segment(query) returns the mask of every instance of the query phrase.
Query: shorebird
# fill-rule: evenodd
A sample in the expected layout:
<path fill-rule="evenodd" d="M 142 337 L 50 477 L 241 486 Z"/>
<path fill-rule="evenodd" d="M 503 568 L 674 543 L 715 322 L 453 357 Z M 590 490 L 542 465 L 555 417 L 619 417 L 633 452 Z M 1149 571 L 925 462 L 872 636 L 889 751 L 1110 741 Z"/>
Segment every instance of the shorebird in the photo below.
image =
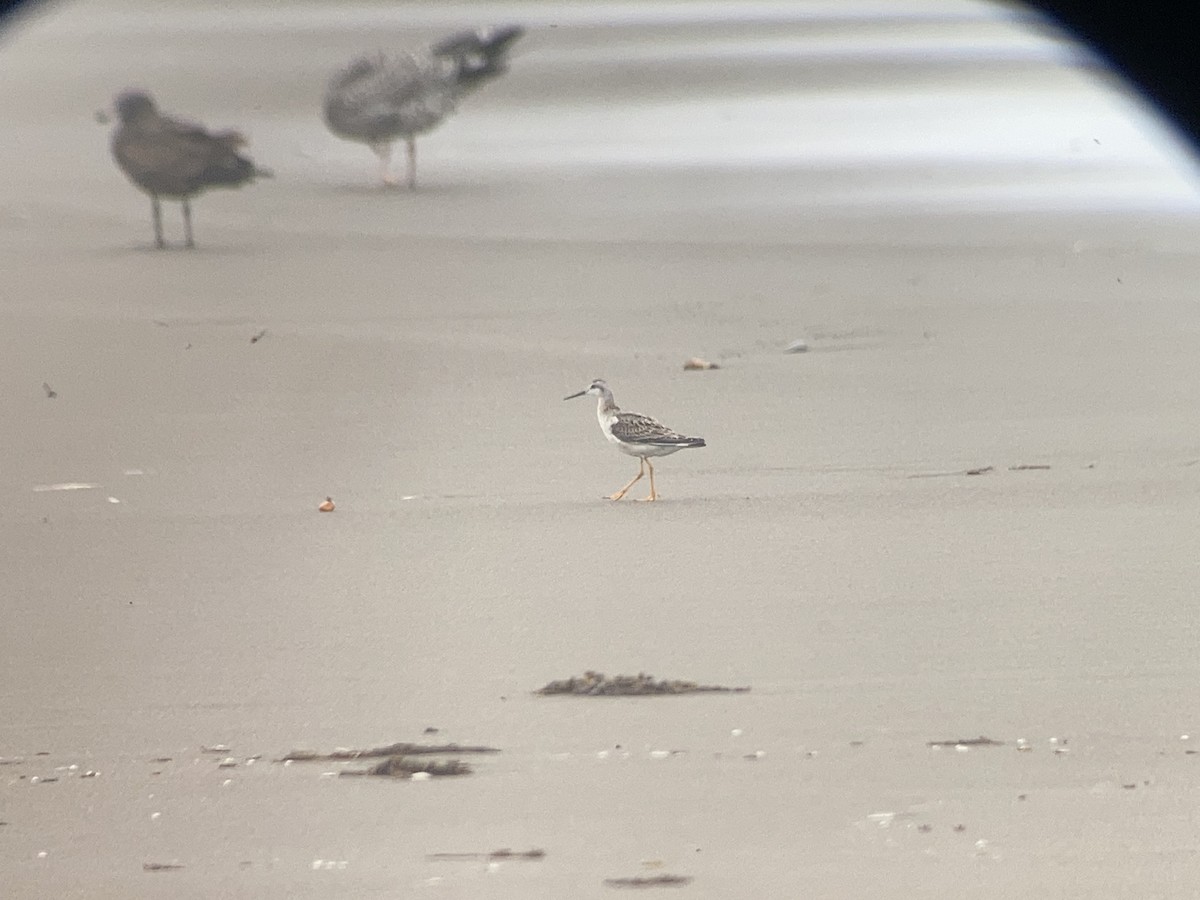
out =
<path fill-rule="evenodd" d="M 118 95 L 115 104 L 120 123 L 113 133 L 111 147 L 116 162 L 129 179 L 151 197 L 156 247 L 163 249 L 166 245 L 163 237 L 160 198 L 181 200 L 186 247 L 194 248 L 190 204 L 191 198 L 212 187 L 236 187 L 257 177 L 270 177 L 272 172 L 260 168 L 237 151 L 247 142 L 239 132 L 232 130 L 209 132 L 204 127 L 160 114 L 151 96 L 143 91 L 130 90 Z"/>
<path fill-rule="evenodd" d="M 368 145 L 379 158 L 381 178 L 385 187 L 397 184 L 390 171 L 393 143 L 403 137 L 407 147 L 407 188 L 416 188 L 416 136 L 434 129 L 454 109 L 457 99 L 507 71 L 508 46 L 525 32 L 519 25 L 458 32 L 420 51 L 390 55 L 378 53 L 357 58 L 331 78 L 324 101 L 324 120 L 331 131 L 339 137 Z"/>
<path fill-rule="evenodd" d="M 605 437 L 624 453 L 640 458 L 639 472 L 633 479 L 607 498 L 616 501 L 622 499 L 630 488 L 643 477 L 645 469 L 649 468 L 650 494 L 643 501 L 656 501 L 659 496 L 655 488 L 654 470 L 649 458 L 668 455 L 682 449 L 706 447 L 704 438 L 683 436 L 650 417 L 620 410 L 615 403 L 612 392 L 605 381 L 596 379 L 585 390 L 566 396 L 565 401 L 589 394 L 597 397 L 597 417 Z"/>

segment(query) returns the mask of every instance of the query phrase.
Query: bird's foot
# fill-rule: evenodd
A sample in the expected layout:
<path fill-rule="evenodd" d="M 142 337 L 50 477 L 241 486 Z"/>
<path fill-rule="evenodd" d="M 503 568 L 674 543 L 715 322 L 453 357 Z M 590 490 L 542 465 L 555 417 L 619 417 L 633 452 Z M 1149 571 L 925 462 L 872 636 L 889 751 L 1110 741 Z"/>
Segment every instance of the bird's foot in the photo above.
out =
<path fill-rule="evenodd" d="M 626 491 L 620 491 L 613 494 L 607 495 L 605 497 L 611 501 L 618 501 L 622 499 L 625 495 Z"/>
<path fill-rule="evenodd" d="M 636 498 L 638 502 L 654 502 L 659 499 L 659 495 L 655 493 L 643 498 Z"/>

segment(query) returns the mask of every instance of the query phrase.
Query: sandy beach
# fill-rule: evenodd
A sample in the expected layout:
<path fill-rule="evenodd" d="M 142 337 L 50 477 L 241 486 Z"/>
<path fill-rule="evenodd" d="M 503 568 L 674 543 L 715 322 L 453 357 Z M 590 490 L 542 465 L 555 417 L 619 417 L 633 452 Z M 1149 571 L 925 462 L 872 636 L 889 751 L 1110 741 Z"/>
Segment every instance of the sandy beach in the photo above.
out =
<path fill-rule="evenodd" d="M 104 0 L 51 6 L 5 31 L 0 236 L 2 401 L 0 552 L 0 893 L 12 898 L 585 898 L 621 895 L 606 879 L 678 875 L 691 881 L 645 893 L 689 898 L 918 897 L 1185 898 L 1195 896 L 1200 734 L 1195 617 L 1200 489 L 1200 209 L 1194 164 L 1147 115 L 1072 49 L 991 6 L 907 1 L 885 17 L 856 2 L 835 13 L 818 4 L 420 4 L 180 6 Z M 381 190 L 370 151 L 329 135 L 318 113 L 325 79 L 360 50 L 414 47 L 458 28 L 514 20 L 527 25 L 510 70 L 421 141 L 419 190 Z M 152 90 L 166 111 L 248 134 L 250 153 L 276 177 L 195 201 L 196 251 L 152 249 L 149 203 L 114 166 L 97 112 L 133 84 Z M 592 399 L 561 400 L 605 377 L 620 404 L 708 442 L 656 463 L 659 504 L 604 501 L 637 470 L 600 435 Z M 335 777 L 342 764 L 277 761 L 289 751 L 376 747 L 400 741 L 490 745 L 469 776 L 421 781 Z M 749 693 L 613 699 L 535 696 L 542 684 L 591 670 L 751 687 Z M 544 849 L 538 860 L 429 858 L 430 854 Z M 177 204 L 166 204 L 168 241 L 182 235 Z M 693 355 L 721 368 L 683 371 Z"/>

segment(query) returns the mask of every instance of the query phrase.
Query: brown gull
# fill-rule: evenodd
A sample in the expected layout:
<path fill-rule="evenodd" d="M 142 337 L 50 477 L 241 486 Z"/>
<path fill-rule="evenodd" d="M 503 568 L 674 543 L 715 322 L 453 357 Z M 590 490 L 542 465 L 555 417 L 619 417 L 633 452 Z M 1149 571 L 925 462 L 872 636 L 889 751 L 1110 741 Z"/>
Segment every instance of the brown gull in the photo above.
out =
<path fill-rule="evenodd" d="M 330 130 L 341 138 L 367 144 L 379 158 L 382 181 L 386 186 L 397 184 L 389 169 L 394 141 L 404 138 L 407 148 L 407 187 L 416 188 L 416 136 L 431 130 L 453 111 L 459 98 L 507 71 L 507 50 L 525 31 L 518 25 L 457 32 L 423 50 L 393 54 L 376 53 L 357 58 L 331 78 L 324 101 L 324 118 Z"/>
<path fill-rule="evenodd" d="M 164 249 L 160 198 L 181 200 L 185 235 L 185 247 L 194 247 L 189 199 L 212 187 L 236 187 L 257 177 L 269 177 L 272 173 L 258 167 L 238 150 L 247 142 L 239 132 L 232 130 L 210 132 L 200 125 L 179 120 L 159 113 L 150 94 L 132 89 L 121 94 L 115 99 L 119 124 L 112 137 L 111 149 L 116 162 L 131 181 L 151 197 L 156 247 Z"/>

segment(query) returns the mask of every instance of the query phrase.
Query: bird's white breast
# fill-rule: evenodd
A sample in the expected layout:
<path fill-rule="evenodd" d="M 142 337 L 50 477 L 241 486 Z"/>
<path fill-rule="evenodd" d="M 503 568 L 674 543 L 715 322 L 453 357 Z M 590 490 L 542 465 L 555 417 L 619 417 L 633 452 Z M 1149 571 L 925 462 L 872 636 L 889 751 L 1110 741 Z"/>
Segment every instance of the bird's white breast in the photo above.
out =
<path fill-rule="evenodd" d="M 612 428 L 616 420 L 615 415 L 605 411 L 602 403 L 597 406 L 597 416 L 601 429 L 605 436 L 610 442 L 620 445 L 619 440 L 613 435 Z"/>

